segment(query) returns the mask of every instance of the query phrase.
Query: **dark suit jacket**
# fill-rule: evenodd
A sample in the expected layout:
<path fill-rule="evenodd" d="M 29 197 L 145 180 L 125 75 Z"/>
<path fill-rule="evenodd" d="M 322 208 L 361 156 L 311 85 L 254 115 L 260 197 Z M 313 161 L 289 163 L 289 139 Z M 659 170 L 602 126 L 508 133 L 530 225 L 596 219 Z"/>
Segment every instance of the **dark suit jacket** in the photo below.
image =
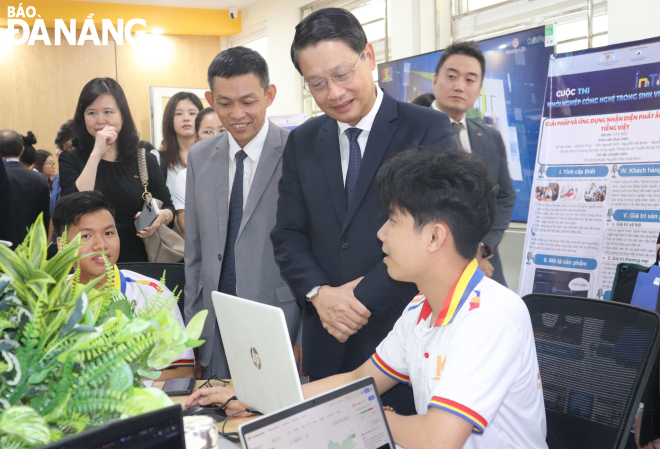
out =
<path fill-rule="evenodd" d="M 372 355 L 376 347 L 392 328 L 405 306 L 418 291 L 414 285 L 394 281 L 388 276 L 381 244 L 376 234 L 388 217 L 379 204 L 376 182 L 377 169 L 387 160 L 398 153 L 410 148 L 429 147 L 456 149 L 456 145 L 448 117 L 426 108 L 397 101 L 385 93 L 368 138 L 350 207 L 346 209 L 343 178 L 340 157 L 337 122 L 325 115 L 308 121 L 292 132 L 284 149 L 276 225 L 271 234 L 277 263 L 303 310 L 303 361 L 306 372 L 314 377 L 323 377 L 356 368 Z M 314 307 L 306 301 L 305 294 L 316 285 L 340 286 L 361 276 L 365 276 L 353 293 L 372 313 L 368 324 L 342 344 L 324 330 Z"/>
<path fill-rule="evenodd" d="M 5 162 L 6 170 L 10 185 L 13 211 L 13 220 L 11 233 L 14 250 L 18 244 L 22 243 L 27 234 L 27 230 L 33 225 L 40 213 L 44 213 L 43 220 L 46 230 L 50 219 L 49 211 L 50 195 L 47 179 L 43 174 L 26 168 L 17 161 Z"/>
<path fill-rule="evenodd" d="M 493 250 L 493 257 L 490 261 L 494 268 L 493 279 L 506 286 L 498 250 L 498 246 L 503 236 L 504 231 L 508 228 L 515 201 L 516 195 L 509 173 L 505 145 L 500 133 L 495 129 L 482 123 L 467 119 L 467 126 L 471 149 L 473 154 L 483 160 L 490 176 L 491 180 L 499 185 L 499 189 L 497 197 L 497 210 L 494 222 L 488 234 L 481 241 Z"/>
<path fill-rule="evenodd" d="M 0 158 L 0 212 L 2 213 L 2 217 L 0 220 L 0 240 L 12 241 L 13 237 L 12 231 L 13 215 L 13 206 L 10 182 L 5 168 L 5 164 Z"/>

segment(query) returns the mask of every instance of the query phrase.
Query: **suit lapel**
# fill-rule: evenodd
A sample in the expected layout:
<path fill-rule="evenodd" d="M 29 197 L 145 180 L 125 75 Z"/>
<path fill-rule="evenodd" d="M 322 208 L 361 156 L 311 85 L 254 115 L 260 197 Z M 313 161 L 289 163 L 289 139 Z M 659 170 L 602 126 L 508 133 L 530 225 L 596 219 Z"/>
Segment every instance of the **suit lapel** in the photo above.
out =
<path fill-rule="evenodd" d="M 326 116 L 326 121 L 317 136 L 316 148 L 319 148 L 322 156 L 331 199 L 340 224 L 344 222 L 346 215 L 346 207 L 344 185 L 341 163 L 341 159 L 339 147 L 338 129 L 336 121 Z"/>
<path fill-rule="evenodd" d="M 229 143 L 226 133 L 220 137 L 210 162 L 213 173 L 212 187 L 215 193 L 217 217 L 217 221 L 219 228 L 219 237 L 218 242 L 222 250 L 225 245 L 227 231 L 228 211 L 228 202 L 229 188 L 228 184 L 229 162 Z M 204 207 L 204 205 L 199 206 Z"/>
<path fill-rule="evenodd" d="M 346 213 L 346 218 L 344 222 L 342 233 L 346 230 L 368 190 L 386 152 L 390 141 L 398 126 L 395 121 L 398 117 L 397 104 L 396 100 L 389 96 L 387 93 L 383 92 L 384 96 L 379 110 L 374 120 L 360 166 L 360 170 L 350 205 Z"/>
<path fill-rule="evenodd" d="M 477 125 L 473 121 L 468 119 L 467 122 L 468 138 L 469 136 L 470 146 L 471 151 L 475 156 L 484 157 L 483 144 L 483 134 Z"/>
<path fill-rule="evenodd" d="M 258 163 L 256 170 L 248 195 L 245 207 L 243 212 L 241 224 L 237 238 L 238 239 L 254 211 L 276 169 L 278 163 L 282 155 L 282 148 L 283 144 L 279 127 L 274 124 L 269 122 L 269 128 L 265 142 Z"/>

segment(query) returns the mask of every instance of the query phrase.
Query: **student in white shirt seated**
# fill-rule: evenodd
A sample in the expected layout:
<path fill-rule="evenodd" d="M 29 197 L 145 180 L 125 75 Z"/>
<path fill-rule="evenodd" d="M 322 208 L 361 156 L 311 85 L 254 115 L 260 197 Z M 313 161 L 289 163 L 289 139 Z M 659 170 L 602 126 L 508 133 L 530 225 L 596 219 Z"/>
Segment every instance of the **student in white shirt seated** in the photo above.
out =
<path fill-rule="evenodd" d="M 385 413 L 395 442 L 407 449 L 425 448 L 446 449 L 492 449 L 497 448 L 546 449 L 546 420 L 541 382 L 530 316 L 524 302 L 513 292 L 483 275 L 475 258 L 481 239 L 489 230 L 495 215 L 497 186 L 491 181 L 484 165 L 473 156 L 464 152 L 410 151 L 395 156 L 382 167 L 378 175 L 378 183 L 383 207 L 389 211 L 389 219 L 377 233 L 382 243 L 388 273 L 393 279 L 415 283 L 421 292 L 407 307 L 389 334 L 365 363 L 354 371 L 329 377 L 303 386 L 305 397 L 310 397 L 367 376 L 373 376 L 381 395 L 400 382 L 413 387 L 417 415 L 401 416 L 390 410 Z M 185 404 L 222 402 L 233 395 L 233 391 L 219 387 L 196 391 Z M 228 411 L 245 410 L 244 405 L 234 401 L 228 405 Z"/>
<path fill-rule="evenodd" d="M 114 208 L 99 191 L 83 191 L 60 198 L 53 212 L 52 220 L 58 236 L 57 241 L 58 250 L 62 248 L 62 236 L 66 227 L 67 232 L 67 242 L 71 241 L 80 233 L 83 245 L 80 249 L 80 254 L 91 254 L 78 262 L 80 269 L 79 284 L 85 284 L 101 276 L 107 276 L 106 263 L 101 255 L 103 251 L 114 272 L 115 289 L 122 292 L 128 300 L 136 302 L 136 309 L 143 308 L 151 298 L 162 293 L 167 297 L 171 292 L 159 281 L 128 270 L 119 270 L 116 264 L 120 251 L 120 243 L 115 223 Z M 194 359 L 193 349 L 185 349 L 169 368 L 163 371 L 159 380 L 175 377 L 193 377 Z M 171 312 L 183 328 L 186 329 L 179 309 L 175 304 Z M 104 285 L 107 279 L 103 279 L 98 285 Z"/>

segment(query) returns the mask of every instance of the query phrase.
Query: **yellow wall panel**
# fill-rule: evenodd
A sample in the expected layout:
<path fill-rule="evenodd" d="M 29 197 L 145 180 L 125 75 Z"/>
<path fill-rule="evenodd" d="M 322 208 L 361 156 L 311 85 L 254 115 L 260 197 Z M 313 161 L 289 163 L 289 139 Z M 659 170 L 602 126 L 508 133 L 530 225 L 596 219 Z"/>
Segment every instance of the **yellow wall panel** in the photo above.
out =
<path fill-rule="evenodd" d="M 222 50 L 219 37 L 201 36 L 191 36 L 149 35 L 141 38 L 135 46 L 117 46 L 117 58 L 118 80 L 125 92 L 140 135 L 142 140 L 150 140 L 149 86 L 200 88 L 208 88 L 206 77 L 209 65 L 215 56 Z"/>
<path fill-rule="evenodd" d="M 54 139 L 61 124 L 73 117 L 79 94 L 86 82 L 95 77 L 115 77 L 115 46 L 99 47 L 87 42 L 85 46 L 47 46 L 37 42 L 34 46 L 1 46 L 0 51 L 0 86 L 1 92 L 0 129 L 12 129 L 24 135 L 30 130 L 34 132 L 38 140 L 36 148 L 54 151 Z M 52 30 L 48 31 L 52 38 Z"/>

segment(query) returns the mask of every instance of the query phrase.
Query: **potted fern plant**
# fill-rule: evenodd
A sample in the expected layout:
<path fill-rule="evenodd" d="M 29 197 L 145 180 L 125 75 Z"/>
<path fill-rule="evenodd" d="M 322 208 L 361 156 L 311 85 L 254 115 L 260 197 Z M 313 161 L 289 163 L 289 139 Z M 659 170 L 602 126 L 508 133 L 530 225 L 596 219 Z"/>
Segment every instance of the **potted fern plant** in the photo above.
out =
<path fill-rule="evenodd" d="M 23 243 L 14 251 L 0 245 L 0 446 L 4 449 L 24 449 L 38 447 L 109 421 L 150 411 L 171 404 L 170 399 L 158 389 L 143 387 L 143 378 L 155 378 L 186 348 L 195 348 L 203 343 L 199 338 L 208 311 L 199 312 L 184 330 L 170 312 L 178 298 L 173 295 L 155 297 L 140 311 L 119 292 L 113 289 L 111 275 L 102 286 L 97 279 L 82 288 L 75 288 L 67 278 L 79 256 L 80 238 L 75 239 L 50 260 L 46 260 L 48 242 L 40 216 Z"/>

